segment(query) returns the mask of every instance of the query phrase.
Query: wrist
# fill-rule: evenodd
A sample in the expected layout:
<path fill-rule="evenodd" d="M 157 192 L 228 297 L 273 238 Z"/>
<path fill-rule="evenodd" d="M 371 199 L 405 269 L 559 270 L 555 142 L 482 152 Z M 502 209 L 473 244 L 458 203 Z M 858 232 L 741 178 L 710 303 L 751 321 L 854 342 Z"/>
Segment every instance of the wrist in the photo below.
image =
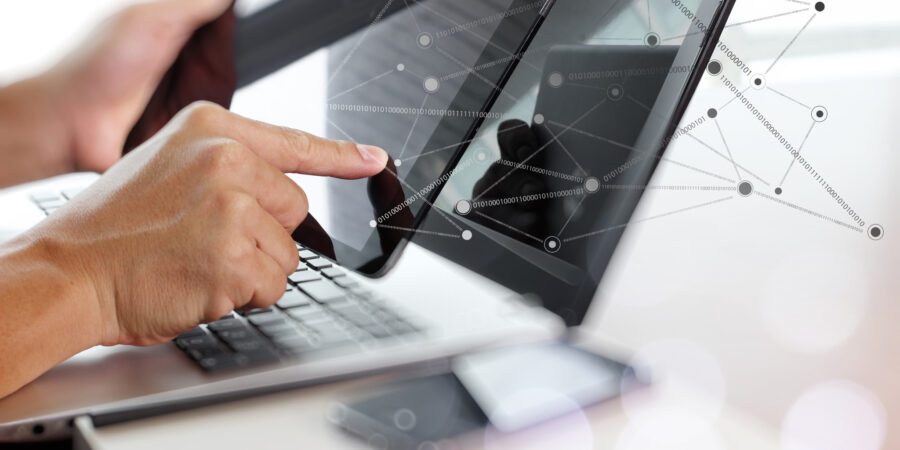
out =
<path fill-rule="evenodd" d="M 66 118 L 65 109 L 62 104 L 66 97 L 62 81 L 50 74 L 46 74 L 11 85 L 0 90 L 0 153 L 3 157 L 4 167 L 0 169 L 0 185 L 11 185 L 71 172 L 74 167 L 74 159 L 72 153 L 72 126 Z"/>

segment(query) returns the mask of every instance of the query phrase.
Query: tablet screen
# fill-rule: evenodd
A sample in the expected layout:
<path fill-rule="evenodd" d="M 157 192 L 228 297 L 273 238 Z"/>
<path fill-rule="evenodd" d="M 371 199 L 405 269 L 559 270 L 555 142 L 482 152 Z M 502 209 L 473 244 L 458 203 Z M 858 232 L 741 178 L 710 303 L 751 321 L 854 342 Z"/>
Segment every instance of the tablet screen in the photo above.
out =
<path fill-rule="evenodd" d="M 547 0 L 482 0 L 461 2 L 457 0 L 359 0 L 340 2 L 308 1 L 238 2 L 236 66 L 240 86 L 230 109 L 244 116 L 337 139 L 377 145 L 386 149 L 392 158 L 385 172 L 370 179 L 349 181 L 299 176 L 295 178 L 310 197 L 310 211 L 319 226 L 314 230 L 304 227 L 295 234 L 295 239 L 353 269 L 368 273 L 379 272 L 400 244 L 418 225 L 418 221 L 450 174 L 446 173 L 478 124 L 491 115 L 488 110 L 508 68 L 515 64 Z"/>

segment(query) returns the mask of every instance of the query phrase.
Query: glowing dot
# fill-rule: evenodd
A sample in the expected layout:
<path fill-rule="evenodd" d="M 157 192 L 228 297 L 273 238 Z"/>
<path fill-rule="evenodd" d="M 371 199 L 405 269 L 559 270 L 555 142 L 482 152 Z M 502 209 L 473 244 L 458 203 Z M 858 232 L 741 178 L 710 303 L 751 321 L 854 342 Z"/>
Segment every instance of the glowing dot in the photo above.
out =
<path fill-rule="evenodd" d="M 534 117 L 534 122 L 535 124 L 540 125 L 544 123 L 545 121 L 545 116 L 542 114 L 536 114 Z"/>
<path fill-rule="evenodd" d="M 394 162 L 395 166 L 398 167 L 402 166 L 403 161 L 399 159 L 396 159 Z"/>
<path fill-rule="evenodd" d="M 428 77 L 424 80 L 423 84 L 425 91 L 432 94 L 437 92 L 440 88 L 440 82 L 437 78 L 433 77 Z"/>
<path fill-rule="evenodd" d="M 401 63 L 396 66 L 397 71 L 401 72 L 405 71 L 405 64 L 403 64 Z"/>
<path fill-rule="evenodd" d="M 417 42 L 420 47 L 424 49 L 430 48 L 433 44 L 433 40 L 432 36 L 428 33 L 421 33 L 417 38 Z"/>
<path fill-rule="evenodd" d="M 467 200 L 460 200 L 456 205 L 456 212 L 459 214 L 464 216 L 469 214 L 472 210 L 472 203 Z"/>
<path fill-rule="evenodd" d="M 377 222 L 375 220 L 371 220 L 369 223 L 369 226 L 372 228 L 376 228 L 377 226 Z"/>
<path fill-rule="evenodd" d="M 594 177 L 590 177 L 585 180 L 584 186 L 585 190 L 589 193 L 596 193 L 600 188 L 600 181 Z"/>
<path fill-rule="evenodd" d="M 554 72 L 549 75 L 548 80 L 549 85 L 554 88 L 558 88 L 558 87 L 562 86 L 563 82 L 564 82 L 564 78 L 562 74 L 558 72 Z"/>
<path fill-rule="evenodd" d="M 469 230 L 464 230 L 461 235 L 461 236 L 463 240 L 468 241 L 472 239 L 473 237 L 473 233 Z"/>
<path fill-rule="evenodd" d="M 415 414 L 410 410 L 405 408 L 396 411 L 394 415 L 394 423 L 397 428 L 402 431 L 410 431 L 415 427 L 417 419 Z"/>

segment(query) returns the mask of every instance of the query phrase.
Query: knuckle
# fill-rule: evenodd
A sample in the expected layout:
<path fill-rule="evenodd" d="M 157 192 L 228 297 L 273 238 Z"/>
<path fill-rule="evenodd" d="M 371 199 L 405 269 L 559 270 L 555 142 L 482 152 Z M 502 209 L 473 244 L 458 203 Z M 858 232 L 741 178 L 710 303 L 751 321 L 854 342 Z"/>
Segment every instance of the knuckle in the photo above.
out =
<path fill-rule="evenodd" d="M 246 153 L 240 145 L 234 142 L 228 141 L 210 145 L 202 148 L 199 158 L 202 172 L 209 175 L 218 174 L 232 174 L 244 166 L 244 160 L 246 157 Z"/>
<path fill-rule="evenodd" d="M 206 101 L 196 101 L 183 110 L 183 122 L 186 127 L 190 129 L 207 129 L 212 127 L 221 116 L 224 111 L 222 107 L 214 103 Z"/>

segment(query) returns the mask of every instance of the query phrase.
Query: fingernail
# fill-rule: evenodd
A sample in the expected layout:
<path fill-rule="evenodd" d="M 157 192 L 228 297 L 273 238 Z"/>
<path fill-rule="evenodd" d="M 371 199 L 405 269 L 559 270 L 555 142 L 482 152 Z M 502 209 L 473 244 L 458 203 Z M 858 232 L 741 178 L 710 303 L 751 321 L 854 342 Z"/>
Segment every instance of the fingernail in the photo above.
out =
<path fill-rule="evenodd" d="M 387 160 L 387 156 L 386 152 L 382 149 L 378 147 L 367 145 L 358 144 L 357 148 L 360 154 L 363 159 L 368 162 L 377 161 L 379 162 Z"/>

